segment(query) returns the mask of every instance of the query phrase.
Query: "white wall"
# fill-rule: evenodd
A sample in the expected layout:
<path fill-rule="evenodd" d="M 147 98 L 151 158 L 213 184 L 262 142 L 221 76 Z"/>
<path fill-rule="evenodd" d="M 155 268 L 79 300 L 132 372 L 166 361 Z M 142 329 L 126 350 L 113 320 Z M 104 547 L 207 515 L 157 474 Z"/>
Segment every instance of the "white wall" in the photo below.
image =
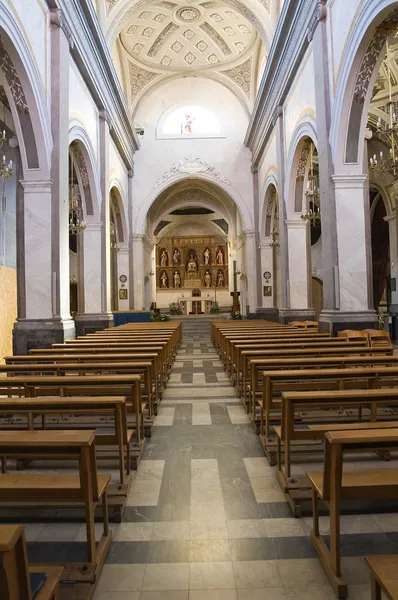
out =
<path fill-rule="evenodd" d="M 89 91 L 82 79 L 72 58 L 70 58 L 69 79 L 70 88 L 69 93 L 69 115 L 71 124 L 80 124 L 87 133 L 91 143 L 97 162 L 99 159 L 99 118 L 98 111 L 92 99 Z"/>
<path fill-rule="evenodd" d="M 133 202 L 136 228 L 143 226 L 144 219 L 152 200 L 156 195 L 155 184 L 176 162 L 190 155 L 207 160 L 224 177 L 228 178 L 231 183 L 228 187 L 231 191 L 231 196 L 239 197 L 247 229 L 252 227 L 252 210 L 253 198 L 251 164 L 251 153 L 243 144 L 248 124 L 248 116 L 246 110 L 229 90 L 217 82 L 199 77 L 175 79 L 161 85 L 143 98 L 133 119 L 146 129 L 141 148 L 136 154 L 135 170 L 137 174 L 133 180 Z M 199 104 L 215 113 L 220 119 L 225 138 L 211 139 L 189 139 L 157 140 L 156 133 L 158 122 L 166 110 L 181 103 L 191 104 Z"/>

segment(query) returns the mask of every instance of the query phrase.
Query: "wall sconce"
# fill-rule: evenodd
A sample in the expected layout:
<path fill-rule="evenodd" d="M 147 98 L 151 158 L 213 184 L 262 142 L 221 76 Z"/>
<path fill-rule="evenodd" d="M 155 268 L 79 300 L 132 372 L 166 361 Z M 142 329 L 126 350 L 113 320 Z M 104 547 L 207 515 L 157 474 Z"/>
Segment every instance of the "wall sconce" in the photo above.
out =
<path fill-rule="evenodd" d="M 154 276 L 154 271 L 151 269 L 150 273 L 149 271 L 149 276 L 152 276 L 150 277 Z"/>

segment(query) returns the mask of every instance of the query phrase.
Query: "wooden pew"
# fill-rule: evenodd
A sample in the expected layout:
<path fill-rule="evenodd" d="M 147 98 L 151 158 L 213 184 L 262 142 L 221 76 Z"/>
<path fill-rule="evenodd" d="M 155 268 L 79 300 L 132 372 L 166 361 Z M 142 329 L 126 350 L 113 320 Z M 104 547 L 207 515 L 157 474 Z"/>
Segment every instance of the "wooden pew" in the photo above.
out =
<path fill-rule="evenodd" d="M 116 445 L 118 450 L 119 471 L 120 475 L 119 481 L 121 486 L 126 485 L 126 474 L 130 473 L 129 459 L 126 463 L 124 457 L 129 458 L 129 450 L 132 433 L 127 427 L 126 399 L 122 397 L 91 396 L 87 397 L 80 396 L 74 397 L 50 397 L 8 398 L 0 398 L 0 415 L 12 415 L 8 419 L 8 427 L 0 424 L 0 431 L 9 430 L 20 430 L 29 429 L 29 422 L 28 415 L 32 415 L 30 430 L 38 430 L 42 428 L 48 430 L 75 430 L 88 429 L 87 424 L 74 421 L 68 423 L 63 417 L 69 415 L 112 416 L 114 433 L 100 431 L 105 427 L 99 426 L 94 432 L 97 445 Z M 38 416 L 42 417 L 45 415 L 50 415 L 58 417 L 50 422 L 44 419 L 36 420 Z M 26 418 L 22 420 L 15 416 L 22 415 Z M 105 426 L 106 431 L 110 428 Z"/>
<path fill-rule="evenodd" d="M 69 396 L 116 396 L 122 394 L 128 397 L 127 401 L 128 411 L 135 415 L 135 433 L 136 437 L 135 456 L 138 463 L 142 453 L 144 440 L 142 400 L 139 375 L 129 374 L 131 375 L 87 375 L 83 377 L 79 375 L 49 376 L 24 376 L 4 377 L 0 379 L 0 395 L 34 397 L 42 395 Z M 32 428 L 32 419 L 29 417 L 29 428 Z"/>
<path fill-rule="evenodd" d="M 63 571 L 62 567 L 44 565 L 39 567 L 33 567 L 28 564 L 27 550 L 23 525 L 0 525 L 0 594 L 1 600 L 37 600 L 57 600 L 59 582 Z"/>
<path fill-rule="evenodd" d="M 326 432 L 325 439 L 324 472 L 307 472 L 312 486 L 313 516 L 313 528 L 311 532 L 311 540 L 325 571 L 338 598 L 347 598 L 348 588 L 341 571 L 340 556 L 340 505 L 342 501 L 379 500 L 397 499 L 398 490 L 398 469 L 377 469 L 347 471 L 343 470 L 343 456 L 346 451 L 368 451 L 369 449 L 388 450 L 398 448 L 398 429 L 382 429 L 378 430 L 359 430 Z M 330 518 L 330 536 L 329 549 L 320 533 L 318 500 L 321 499 L 327 506 Z"/>
<path fill-rule="evenodd" d="M 161 401 L 163 389 L 163 381 L 161 368 L 159 366 L 159 355 L 153 352 L 137 353 L 122 353 L 122 356 L 118 353 L 95 354 L 94 358 L 89 352 L 79 353 L 59 354 L 58 353 L 50 354 L 21 355 L 9 356 L 4 357 L 5 364 L 8 366 L 13 365 L 22 365 L 37 364 L 42 365 L 76 363 L 83 365 L 87 364 L 89 365 L 94 363 L 102 366 L 124 363 L 134 366 L 135 363 L 151 361 L 153 374 L 155 385 L 155 395 L 159 402 Z"/>
<path fill-rule="evenodd" d="M 291 477 L 291 454 L 294 443 L 296 452 L 301 451 L 309 454 L 309 444 L 322 440 L 326 431 L 338 430 L 357 427 L 358 430 L 376 427 L 395 427 L 398 421 L 379 421 L 378 409 L 394 409 L 398 402 L 398 389 L 361 389 L 296 392 L 282 392 L 282 426 L 274 427 L 277 437 L 277 466 L 276 475 L 295 517 L 301 516 L 301 503 L 310 499 L 308 482 L 306 477 Z M 350 409 L 357 412 L 356 424 L 351 423 L 355 418 L 352 414 L 345 419 L 348 423 L 344 423 L 343 414 L 340 423 L 336 423 L 336 418 L 332 416 L 330 420 L 326 412 L 323 422 L 314 424 L 310 415 L 311 411 L 328 411 L 332 409 L 333 411 Z M 295 427 L 295 415 L 298 410 L 304 416 L 299 427 Z M 361 422 L 361 417 L 365 409 L 369 412 L 366 423 Z M 282 461 L 282 442 L 283 444 L 284 457 Z"/>
<path fill-rule="evenodd" d="M 372 355 L 358 356 L 346 355 L 344 356 L 297 357 L 293 358 L 262 358 L 249 360 L 250 382 L 247 394 L 250 393 L 252 406 L 257 406 L 263 394 L 263 371 L 268 371 L 298 369 L 325 369 L 353 367 L 384 366 L 398 366 L 398 355 L 384 355 L 376 356 Z M 271 423 L 272 419 L 271 414 L 267 420 Z"/>
<path fill-rule="evenodd" d="M 96 468 L 94 435 L 93 431 L 29 431 L 19 432 L 17 437 L 13 431 L 1 431 L 0 436 L 0 455 L 8 458 L 21 459 L 41 458 L 41 460 L 57 458 L 78 461 L 78 470 L 77 474 L 53 473 L 12 473 L 0 474 L 0 508 L 59 508 L 84 507 L 87 537 L 87 559 L 84 563 L 64 564 L 65 569 L 61 580 L 81 581 L 94 584 L 100 573 L 110 546 L 112 534 L 109 529 L 108 522 L 107 487 L 111 476 L 107 474 L 97 474 Z M 102 505 L 103 517 L 103 533 L 98 545 L 95 539 L 94 513 L 97 505 Z"/>
<path fill-rule="evenodd" d="M 395 366 L 373 365 L 358 367 L 332 368 L 294 369 L 263 372 L 263 391 L 262 398 L 258 403 L 260 410 L 260 439 L 268 458 L 271 450 L 270 445 L 271 410 L 275 409 L 282 410 L 281 399 L 282 392 L 333 390 L 356 389 L 387 387 L 392 387 L 398 385 L 398 361 Z"/>
<path fill-rule="evenodd" d="M 263 359 L 270 359 L 277 361 L 288 359 L 294 359 L 313 358 L 317 357 L 320 361 L 324 358 L 330 359 L 334 357 L 341 359 L 350 356 L 376 356 L 391 357 L 393 353 L 393 347 L 378 347 L 372 348 L 347 344 L 343 343 L 343 345 L 338 347 L 331 345 L 324 347 L 312 347 L 296 349 L 291 347 L 287 348 L 262 349 L 258 350 L 242 351 L 241 354 L 242 384 L 244 392 L 242 399 L 245 405 L 249 402 L 250 392 L 247 388 L 247 382 L 251 380 L 250 366 L 252 365 L 254 360 Z"/>
<path fill-rule="evenodd" d="M 371 556 L 365 556 L 364 558 L 370 571 L 371 587 L 371 600 L 382 600 L 382 594 L 386 595 L 391 600 L 398 600 L 398 555 L 373 555 Z"/>
<path fill-rule="evenodd" d="M 133 362 L 96 362 L 92 360 L 86 363 L 69 361 L 65 363 L 65 357 L 62 357 L 61 361 L 55 361 L 51 364 L 46 364 L 31 362 L 26 362 L 26 364 L 0 364 L 0 372 L 10 377 L 20 374 L 28 374 L 35 375 L 42 374 L 61 375 L 78 374 L 82 376 L 89 374 L 137 374 L 142 375 L 142 387 L 143 397 L 147 398 L 149 418 L 156 414 L 156 407 L 160 400 L 152 371 L 153 371 L 153 363 L 141 361 Z"/>

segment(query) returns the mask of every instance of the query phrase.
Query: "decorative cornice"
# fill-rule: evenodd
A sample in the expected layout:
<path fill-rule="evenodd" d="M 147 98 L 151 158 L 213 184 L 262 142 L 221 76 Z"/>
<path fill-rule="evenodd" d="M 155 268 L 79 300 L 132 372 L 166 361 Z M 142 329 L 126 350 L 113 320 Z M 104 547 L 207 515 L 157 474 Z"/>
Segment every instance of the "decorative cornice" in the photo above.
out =
<path fill-rule="evenodd" d="M 167 182 L 169 180 L 181 174 L 188 174 L 193 179 L 197 174 L 203 172 L 203 173 L 208 172 L 221 182 L 227 185 L 231 184 L 229 180 L 218 172 L 213 165 L 209 163 L 204 159 L 190 155 L 178 161 L 160 178 L 156 181 L 153 187 L 155 189 Z"/>
<path fill-rule="evenodd" d="M 314 13 L 314 0 L 297 0 L 293 2 L 284 2 L 259 90 L 245 140 L 245 145 L 253 151 L 253 164 L 259 164 L 265 147 L 274 127 L 273 122 L 276 108 L 283 105 L 298 71 L 309 45 L 307 34 L 308 28 Z"/>
<path fill-rule="evenodd" d="M 311 42 L 316 29 L 320 21 L 324 20 L 327 15 L 327 10 L 325 4 L 327 0 L 318 0 L 318 1 L 314 10 L 314 13 L 310 22 L 307 32 L 307 36 L 308 42 Z"/>
<path fill-rule="evenodd" d="M 279 105 L 275 108 L 274 114 L 272 118 L 272 125 L 274 128 L 279 118 L 283 116 L 283 106 Z"/>
<path fill-rule="evenodd" d="M 20 182 L 24 189 L 24 193 L 46 193 L 51 192 L 52 186 L 54 182 L 52 178 L 47 180 L 21 180 Z"/>
<path fill-rule="evenodd" d="M 65 35 L 68 40 L 70 48 L 74 48 L 74 38 L 72 30 L 67 21 L 62 10 L 58 8 L 54 8 L 56 9 L 51 9 L 50 14 L 50 23 L 62 29 Z"/>
<path fill-rule="evenodd" d="M 99 112 L 99 118 L 107 123 L 109 127 L 109 130 L 112 131 L 113 127 L 113 126 L 110 114 L 108 110 L 106 109 L 101 109 Z"/>
<path fill-rule="evenodd" d="M 368 175 L 356 175 L 358 174 L 351 175 L 347 175 L 343 174 L 341 175 L 332 175 L 332 180 L 334 184 L 335 189 L 359 189 L 363 187 L 368 178 Z"/>

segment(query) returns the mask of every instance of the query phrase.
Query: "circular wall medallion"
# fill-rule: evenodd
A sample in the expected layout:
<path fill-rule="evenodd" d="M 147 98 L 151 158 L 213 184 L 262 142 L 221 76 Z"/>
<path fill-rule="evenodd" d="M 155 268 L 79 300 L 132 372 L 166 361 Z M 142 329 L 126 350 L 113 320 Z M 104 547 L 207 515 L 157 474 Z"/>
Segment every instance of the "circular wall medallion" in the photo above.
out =
<path fill-rule="evenodd" d="M 182 7 L 176 11 L 175 15 L 178 20 L 184 23 L 193 23 L 198 22 L 201 18 L 201 13 L 197 8 L 193 7 Z"/>
<path fill-rule="evenodd" d="M 126 283 L 127 279 L 127 276 L 123 274 L 119 277 L 120 282 L 122 283 Z"/>
<path fill-rule="evenodd" d="M 271 273 L 269 271 L 265 271 L 263 274 L 264 279 L 270 279 L 271 277 Z"/>

